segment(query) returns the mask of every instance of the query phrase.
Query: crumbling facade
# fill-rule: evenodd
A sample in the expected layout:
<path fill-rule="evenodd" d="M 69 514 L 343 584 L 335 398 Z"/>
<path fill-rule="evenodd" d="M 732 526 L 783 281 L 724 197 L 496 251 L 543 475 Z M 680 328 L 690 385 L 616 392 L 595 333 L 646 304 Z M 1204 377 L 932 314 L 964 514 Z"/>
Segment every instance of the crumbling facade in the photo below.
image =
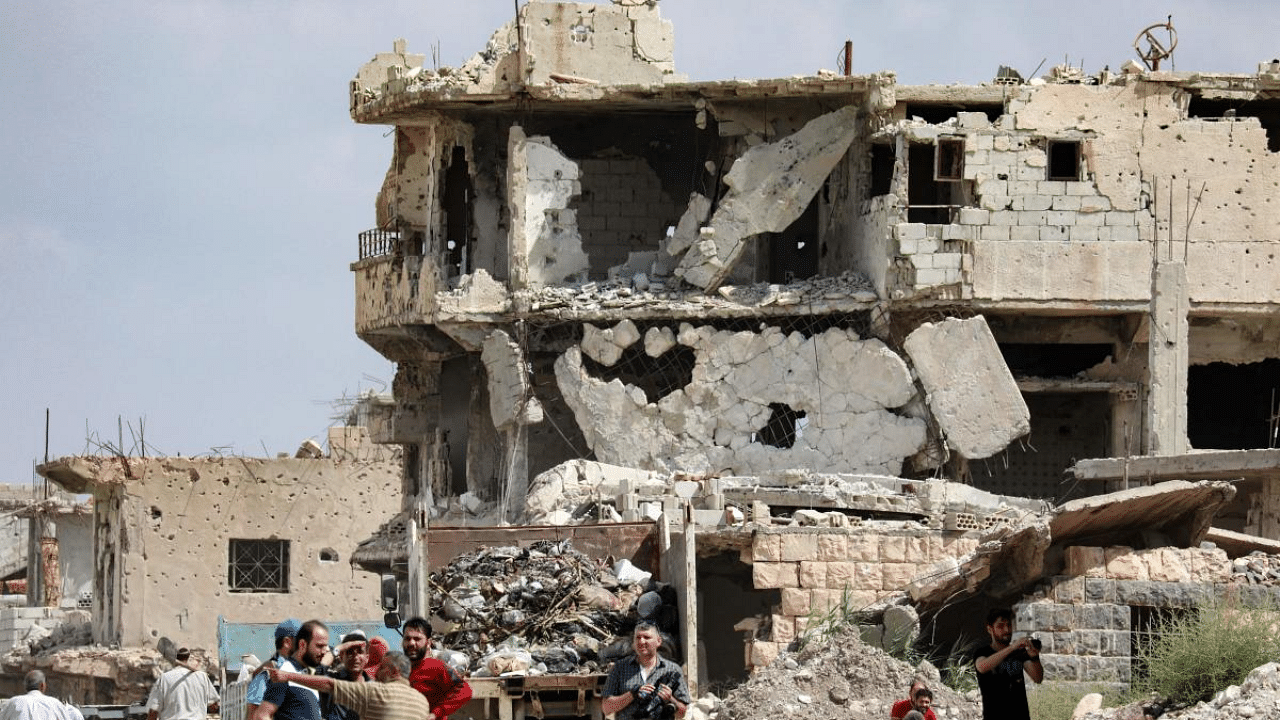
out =
<path fill-rule="evenodd" d="M 670 501 L 637 502 L 634 490 L 654 481 L 689 505 L 707 534 L 771 516 L 753 503 L 796 510 L 834 486 L 846 493 L 831 511 L 932 533 L 922 554 L 901 561 L 919 569 L 945 560 L 966 534 L 1001 529 L 1009 515 L 1051 517 L 1012 498 L 1064 501 L 1144 483 L 1140 477 L 1065 484 L 1062 473 L 1079 457 L 1179 456 L 1197 448 L 1266 448 L 1275 423 L 1268 393 L 1280 376 L 1280 63 L 1247 75 L 1155 72 L 1135 66 L 1091 77 L 1057 68 L 1048 81 L 940 87 L 899 85 L 892 73 L 689 83 L 674 72 L 672 30 L 657 5 L 530 2 L 463 68 L 429 68 L 401 42 L 360 69 L 349 90 L 354 120 L 394 127 L 393 159 L 376 202 L 376 228 L 360 235 L 356 274 L 356 332 L 397 366 L 393 399 L 372 427 L 374 440 L 404 446 L 403 510 L 412 515 L 409 536 L 432 522 L 471 522 L 487 508 L 503 521 L 566 519 L 657 516 Z M 821 580 L 797 566 L 794 586 L 754 564 L 754 589 L 808 588 L 779 598 L 771 643 L 785 643 L 800 609 L 833 601 L 832 572 L 860 578 L 856 563 L 882 563 L 902 542 L 832 556 Z M 1274 489 L 1265 481 L 1222 518 L 1223 529 L 1262 535 L 1257 507 L 1272 507 Z M 771 562 L 772 540 L 700 545 L 700 575 L 725 546 L 752 563 Z M 1056 557 L 1046 530 L 1025 577 L 1007 578 L 996 597 L 1018 597 Z M 545 508 L 563 489 L 593 474 L 562 469 L 585 457 L 623 470 L 599 472 L 571 507 Z M 857 593 L 908 588 L 915 575 L 882 568 Z M 987 492 L 966 511 L 959 483 Z"/>
<path fill-rule="evenodd" d="M 162 637 L 212 658 L 217 658 L 219 617 L 235 622 L 263 622 L 265 618 L 312 616 L 340 621 L 379 618 L 377 577 L 353 572 L 348 560 L 358 541 L 399 509 L 400 462 L 397 450 L 373 445 L 340 444 L 352 428 L 334 428 L 331 456 L 263 459 L 234 457 L 194 458 L 71 457 L 52 461 L 36 468 L 46 478 L 69 492 L 93 495 L 93 548 L 92 643 L 103 646 L 156 648 Z"/>

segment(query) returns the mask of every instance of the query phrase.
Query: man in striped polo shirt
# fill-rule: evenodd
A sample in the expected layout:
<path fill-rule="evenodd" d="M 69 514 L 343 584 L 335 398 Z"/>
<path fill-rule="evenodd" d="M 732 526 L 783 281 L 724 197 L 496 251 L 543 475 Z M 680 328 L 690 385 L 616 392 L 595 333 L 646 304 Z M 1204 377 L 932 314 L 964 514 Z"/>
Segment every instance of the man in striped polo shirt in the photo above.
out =
<path fill-rule="evenodd" d="M 402 652 L 390 652 L 382 659 L 374 683 L 337 680 L 330 677 L 290 672 L 275 668 L 263 668 L 272 683 L 293 683 L 331 695 L 334 701 L 357 712 L 362 720 L 427 720 L 431 713 L 429 704 L 423 695 L 411 687 L 408 680 L 411 665 L 409 659 Z"/>

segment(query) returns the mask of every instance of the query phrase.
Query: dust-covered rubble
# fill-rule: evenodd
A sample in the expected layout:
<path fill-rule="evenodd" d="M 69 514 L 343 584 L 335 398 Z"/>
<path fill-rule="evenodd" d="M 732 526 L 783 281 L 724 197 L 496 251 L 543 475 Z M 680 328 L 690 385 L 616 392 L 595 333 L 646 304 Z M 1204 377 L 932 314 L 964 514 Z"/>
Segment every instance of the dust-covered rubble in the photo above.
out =
<path fill-rule="evenodd" d="M 1232 686 L 1217 694 L 1210 702 L 1202 702 L 1188 708 L 1173 711 L 1160 715 L 1161 720 L 1262 720 L 1280 717 L 1280 666 L 1273 662 L 1254 669 L 1240 686 Z M 1143 720 L 1144 705 L 1135 704 L 1117 708 L 1107 708 L 1078 715 L 1076 720 Z"/>
<path fill-rule="evenodd" d="M 833 718 L 880 720 L 887 717 L 893 703 L 906 697 L 907 690 L 914 679 L 922 677 L 934 693 L 934 710 L 940 720 L 976 720 L 981 717 L 981 706 L 975 695 L 961 694 L 943 685 L 936 669 L 926 662 L 914 667 L 862 642 L 856 628 L 849 628 L 793 654 L 784 654 L 769 666 L 754 673 L 749 680 L 730 692 L 712 715 L 718 720 L 752 720 L 763 717 L 785 717 L 791 720 L 829 720 Z"/>

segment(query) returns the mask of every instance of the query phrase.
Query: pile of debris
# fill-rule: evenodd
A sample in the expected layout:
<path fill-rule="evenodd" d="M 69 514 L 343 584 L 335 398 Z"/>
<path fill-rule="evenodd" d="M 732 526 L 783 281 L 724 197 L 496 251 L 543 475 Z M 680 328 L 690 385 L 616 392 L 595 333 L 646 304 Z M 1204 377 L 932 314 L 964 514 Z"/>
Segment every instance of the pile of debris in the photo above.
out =
<path fill-rule="evenodd" d="M 466 667 L 472 675 L 601 673 L 612 661 L 630 652 L 630 634 L 639 616 L 656 622 L 665 635 L 663 646 L 677 648 L 678 618 L 674 588 L 653 581 L 650 574 L 623 560 L 611 567 L 574 549 L 569 540 L 536 542 L 527 547 L 488 547 L 458 557 L 431 575 L 431 620 L 443 646 L 454 651 L 447 660 Z"/>
<path fill-rule="evenodd" d="M 1218 694 L 1210 701 L 1160 715 L 1161 720 L 1256 720 L 1262 718 L 1274 718 L 1280 716 L 1280 666 L 1273 662 L 1254 669 L 1240 686 L 1231 686 Z M 1144 717 L 1144 711 L 1149 717 L 1159 713 L 1152 713 L 1150 703 L 1140 703 L 1116 708 L 1106 708 L 1089 712 L 1081 712 L 1083 708 L 1078 707 L 1076 717 L 1080 720 L 1125 720 Z"/>
<path fill-rule="evenodd" d="M 982 717 L 981 706 L 976 693 L 961 694 L 943 685 L 938 670 L 925 661 L 915 667 L 863 642 L 855 625 L 818 642 L 812 643 L 797 653 L 783 655 L 770 665 L 754 673 L 749 680 L 731 691 L 714 714 L 717 720 L 742 720 L 766 717 L 786 717 L 795 720 L 827 720 L 838 717 L 859 718 L 886 718 L 894 702 L 906 698 L 910 684 L 918 677 L 923 679 L 934 693 L 933 706 L 938 717 L 948 720 L 976 720 Z"/>
<path fill-rule="evenodd" d="M 1235 558 L 1232 562 L 1232 569 L 1231 582 L 1271 586 L 1280 585 L 1280 556 L 1267 554 L 1262 551 L 1255 551 L 1246 556 Z"/>

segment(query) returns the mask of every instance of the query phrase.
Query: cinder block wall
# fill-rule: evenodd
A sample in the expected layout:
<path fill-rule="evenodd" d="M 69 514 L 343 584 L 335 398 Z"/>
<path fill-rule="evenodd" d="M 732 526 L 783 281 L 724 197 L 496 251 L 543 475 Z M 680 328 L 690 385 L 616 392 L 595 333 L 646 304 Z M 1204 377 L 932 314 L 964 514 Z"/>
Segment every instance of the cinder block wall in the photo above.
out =
<path fill-rule="evenodd" d="M 664 192 L 659 178 L 643 158 L 629 158 L 588 159 L 580 160 L 582 195 L 571 204 L 577 211 L 578 228 L 583 240 L 583 248 L 590 257 L 590 274 L 592 278 L 605 278 L 609 267 L 624 264 L 629 252 L 656 251 L 667 227 L 676 223 L 684 209 Z"/>
<path fill-rule="evenodd" d="M 36 635 L 44 636 L 50 633 L 62 623 L 67 610 L 62 608 L 40 607 L 0 607 L 0 654 L 4 654 Z M 37 630 L 33 633 L 34 628 L 42 628 L 45 632 Z"/>

